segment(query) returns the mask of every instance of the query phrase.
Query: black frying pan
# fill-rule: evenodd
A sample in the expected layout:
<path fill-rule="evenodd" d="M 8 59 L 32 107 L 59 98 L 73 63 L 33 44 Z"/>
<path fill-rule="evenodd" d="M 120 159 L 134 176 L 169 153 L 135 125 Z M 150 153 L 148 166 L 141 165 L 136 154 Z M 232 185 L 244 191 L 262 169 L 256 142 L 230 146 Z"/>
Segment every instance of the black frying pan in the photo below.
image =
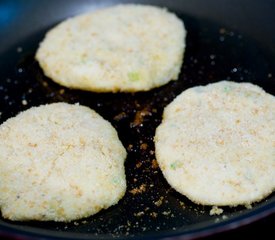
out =
<path fill-rule="evenodd" d="M 46 31 L 60 21 L 66 18 L 83 12 L 126 1 L 108 0 L 101 1 L 75 0 L 45 1 L 1 0 L 0 5 L 0 115 L 1 123 L 18 112 L 41 104 L 62 101 L 72 103 L 78 102 L 94 109 L 113 124 L 118 131 L 121 140 L 128 151 L 128 157 L 125 163 L 128 187 L 126 195 L 118 204 L 91 217 L 70 223 L 40 222 L 12 222 L 0 218 L 0 233 L 4 236 L 30 238 L 106 239 L 115 237 L 120 239 L 137 238 L 163 238 L 168 237 L 195 238 L 234 228 L 259 220 L 257 222 L 236 232 L 230 232 L 229 236 L 241 233 L 251 236 L 245 231 L 251 231 L 253 235 L 263 224 L 271 226 L 265 230 L 271 231 L 271 227 L 275 225 L 274 219 L 275 205 L 275 194 L 256 204 L 250 210 L 243 207 L 231 208 L 225 207 L 223 216 L 209 216 L 210 207 L 197 206 L 170 188 L 157 166 L 153 163 L 155 158 L 153 139 L 155 129 L 161 121 L 162 109 L 184 90 L 190 87 L 226 79 L 240 82 L 245 81 L 254 83 L 262 87 L 271 94 L 275 95 L 275 39 L 274 30 L 275 16 L 274 11 L 275 5 L 273 1 L 226 0 L 166 1 L 159 0 L 141 1 L 136 2 L 151 4 L 166 7 L 183 19 L 188 32 L 185 59 L 179 80 L 151 91 L 132 94 L 99 94 L 65 89 L 45 77 L 34 58 L 34 54 Z M 144 191 L 134 194 L 133 189 L 142 187 Z"/>

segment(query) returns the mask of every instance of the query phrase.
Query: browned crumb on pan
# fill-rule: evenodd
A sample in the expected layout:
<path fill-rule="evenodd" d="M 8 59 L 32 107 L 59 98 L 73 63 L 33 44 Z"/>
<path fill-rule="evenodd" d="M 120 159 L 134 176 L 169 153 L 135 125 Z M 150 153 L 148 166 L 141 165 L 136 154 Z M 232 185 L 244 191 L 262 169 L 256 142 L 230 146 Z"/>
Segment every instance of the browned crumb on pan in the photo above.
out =
<path fill-rule="evenodd" d="M 165 216 L 167 216 L 171 214 L 171 210 L 167 210 L 169 211 L 164 211 L 161 213 Z"/>
<path fill-rule="evenodd" d="M 152 114 L 148 108 L 145 108 L 141 110 L 136 112 L 135 117 L 133 122 L 131 122 L 130 126 L 132 127 L 136 127 L 141 125 L 143 123 L 144 117 L 149 116 L 153 115 Z"/>
<path fill-rule="evenodd" d="M 129 144 L 127 147 L 127 151 L 132 151 L 133 149 L 133 144 Z"/>
<path fill-rule="evenodd" d="M 151 212 L 150 215 L 151 217 L 155 218 L 159 215 L 155 212 Z"/>
<path fill-rule="evenodd" d="M 156 153 L 152 150 L 149 151 L 150 155 L 154 155 Z"/>
<path fill-rule="evenodd" d="M 153 169 L 157 169 L 158 168 L 158 164 L 155 158 L 154 160 L 153 158 L 152 163 L 151 165 Z"/>
<path fill-rule="evenodd" d="M 138 162 L 137 164 L 136 162 L 136 168 L 140 168 L 142 166 L 142 162 Z"/>
<path fill-rule="evenodd" d="M 116 121 L 119 121 L 127 117 L 127 114 L 124 112 L 122 112 L 120 113 L 113 117 L 115 118 L 112 118 Z"/>
<path fill-rule="evenodd" d="M 164 197 L 163 196 L 158 199 L 160 200 L 155 201 L 154 204 L 158 207 L 162 205 Z"/>
<path fill-rule="evenodd" d="M 144 211 L 140 211 L 142 212 L 134 213 L 134 216 L 139 217 L 143 216 L 145 214 Z"/>
<path fill-rule="evenodd" d="M 64 94 L 65 92 L 65 88 L 64 90 L 63 88 L 59 90 L 60 95 L 61 94 Z"/>
<path fill-rule="evenodd" d="M 140 150 L 146 150 L 148 148 L 148 144 L 146 143 L 142 143 L 140 146 Z"/>
<path fill-rule="evenodd" d="M 145 184 L 141 184 L 139 187 L 135 188 L 134 188 L 131 190 L 129 192 L 134 195 L 142 193 L 146 191 L 146 185 Z"/>
<path fill-rule="evenodd" d="M 184 209 L 186 207 L 184 202 L 181 201 L 179 202 L 181 207 Z"/>
<path fill-rule="evenodd" d="M 48 83 L 45 81 L 42 82 L 42 83 L 44 87 L 48 87 Z"/>

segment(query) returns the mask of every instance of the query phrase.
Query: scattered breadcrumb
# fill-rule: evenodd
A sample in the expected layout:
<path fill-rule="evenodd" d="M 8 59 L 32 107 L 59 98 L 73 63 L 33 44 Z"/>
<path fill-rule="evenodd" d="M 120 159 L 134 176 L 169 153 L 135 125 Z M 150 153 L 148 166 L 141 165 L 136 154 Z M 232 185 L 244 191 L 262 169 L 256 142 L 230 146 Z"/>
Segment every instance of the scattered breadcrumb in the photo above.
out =
<path fill-rule="evenodd" d="M 145 143 L 142 143 L 140 146 L 141 151 L 142 150 L 146 150 L 148 147 L 149 146 Z"/>
<path fill-rule="evenodd" d="M 133 145 L 131 144 L 129 144 L 127 148 L 128 151 L 132 151 L 133 149 Z"/>
<path fill-rule="evenodd" d="M 171 214 L 171 213 L 170 209 L 169 211 L 163 211 L 162 213 L 163 215 L 167 216 Z"/>
<path fill-rule="evenodd" d="M 162 205 L 164 197 L 160 197 L 159 200 L 155 201 L 154 204 L 159 207 L 160 206 Z"/>
<path fill-rule="evenodd" d="M 222 219 L 224 220 L 228 219 L 228 216 L 226 215 L 222 215 Z"/>
<path fill-rule="evenodd" d="M 64 94 L 65 93 L 65 89 L 60 89 L 59 92 L 60 94 Z"/>
<path fill-rule="evenodd" d="M 134 216 L 139 217 L 143 216 L 145 214 L 142 210 L 141 212 L 135 213 L 134 212 Z"/>
<path fill-rule="evenodd" d="M 150 215 L 151 217 L 155 218 L 159 215 L 155 212 L 151 212 Z"/>
<path fill-rule="evenodd" d="M 248 209 L 251 209 L 252 207 L 252 205 L 251 204 L 247 204 L 244 206 Z"/>
<path fill-rule="evenodd" d="M 157 169 L 158 168 L 158 164 L 155 158 L 154 160 L 153 158 L 152 163 L 152 167 L 153 169 Z"/>
<path fill-rule="evenodd" d="M 151 154 L 149 155 L 154 155 L 155 152 L 152 150 L 151 149 L 149 153 Z"/>
<path fill-rule="evenodd" d="M 26 99 L 22 100 L 22 105 L 27 105 L 29 103 L 25 100 Z"/>
<path fill-rule="evenodd" d="M 213 206 L 211 210 L 210 209 L 210 213 L 211 217 L 213 215 L 219 215 L 223 213 L 223 209 L 216 206 Z"/>
<path fill-rule="evenodd" d="M 136 168 L 140 168 L 142 166 L 142 162 L 138 162 L 136 165 Z"/>
<path fill-rule="evenodd" d="M 135 115 L 134 121 L 132 122 L 131 122 L 130 126 L 133 127 L 141 126 L 142 122 L 143 123 L 145 115 L 146 116 L 150 116 L 152 115 L 148 108 L 145 108 L 140 111 L 137 111 Z"/>
<path fill-rule="evenodd" d="M 44 87 L 48 87 L 48 83 L 45 81 L 42 82 L 42 83 Z"/>
<path fill-rule="evenodd" d="M 140 186 L 129 191 L 130 193 L 134 195 L 142 193 L 146 191 L 146 185 L 145 184 L 141 184 Z"/>
<path fill-rule="evenodd" d="M 183 209 L 184 208 L 186 207 L 184 202 L 180 201 L 180 205 Z"/>
<path fill-rule="evenodd" d="M 124 112 L 122 112 L 120 113 L 113 117 L 115 118 L 112 118 L 116 121 L 119 121 L 127 117 L 127 114 Z"/>

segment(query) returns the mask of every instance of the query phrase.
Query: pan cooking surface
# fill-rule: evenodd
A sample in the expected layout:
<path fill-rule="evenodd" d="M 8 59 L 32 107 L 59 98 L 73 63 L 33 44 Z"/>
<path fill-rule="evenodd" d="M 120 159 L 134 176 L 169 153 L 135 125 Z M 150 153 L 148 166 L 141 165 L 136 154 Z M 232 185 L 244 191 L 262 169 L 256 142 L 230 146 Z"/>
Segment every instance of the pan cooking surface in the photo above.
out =
<path fill-rule="evenodd" d="M 0 218 L 0 226 L 4 231 L 11 229 L 20 233 L 31 233 L 35 236 L 41 235 L 54 237 L 81 238 L 139 237 L 146 236 L 162 237 L 182 234 L 186 235 L 236 223 L 238 224 L 248 218 L 255 219 L 271 211 L 275 211 L 275 194 L 256 204 L 252 208 L 240 207 L 235 208 L 223 207 L 224 213 L 218 216 L 210 216 L 211 207 L 198 206 L 179 194 L 170 187 L 162 175 L 155 160 L 153 138 L 156 127 L 160 124 L 163 108 L 168 104 L 180 93 L 187 88 L 199 85 L 203 85 L 225 79 L 240 82 L 251 82 L 262 87 L 271 94 L 275 95 L 275 56 L 271 56 L 259 43 L 237 31 L 208 20 L 188 16 L 174 10 L 179 17 L 183 19 L 188 32 L 184 64 L 178 81 L 174 81 L 164 86 L 148 92 L 133 93 L 101 94 L 72 90 L 59 86 L 43 75 L 42 71 L 34 59 L 34 54 L 45 33 L 52 25 L 40 30 L 24 39 L 18 39 L 18 43 L 13 46 L 0 56 L 0 66 L 1 70 L 0 83 L 0 123 L 13 116 L 20 111 L 42 104 L 56 102 L 78 103 L 91 107 L 112 123 L 117 130 L 120 138 L 128 152 L 128 157 L 125 164 L 127 179 L 127 193 L 118 204 L 91 217 L 69 223 L 41 222 L 12 222 Z"/>

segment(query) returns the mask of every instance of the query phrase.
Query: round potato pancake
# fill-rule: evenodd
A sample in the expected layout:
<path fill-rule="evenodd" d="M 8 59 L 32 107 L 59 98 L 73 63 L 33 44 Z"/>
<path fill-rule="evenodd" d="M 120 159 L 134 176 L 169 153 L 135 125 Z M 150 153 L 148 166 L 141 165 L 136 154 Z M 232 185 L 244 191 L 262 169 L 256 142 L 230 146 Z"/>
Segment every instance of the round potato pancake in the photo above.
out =
<path fill-rule="evenodd" d="M 31 108 L 4 122 L 0 127 L 0 206 L 3 217 L 12 220 L 70 221 L 93 215 L 99 211 L 117 203 L 123 196 L 126 190 L 124 163 L 126 156 L 126 152 L 119 139 L 115 130 L 110 124 L 94 111 L 84 106 L 61 103 L 55 103 Z"/>
<path fill-rule="evenodd" d="M 165 108 L 162 122 L 156 131 L 155 142 L 157 160 L 165 178 L 173 188 L 193 201 L 198 204 L 224 206 L 222 205 L 244 205 L 259 201 L 271 194 L 275 187 L 275 97 L 267 93 L 259 87 L 249 83 L 237 83 L 226 81 L 222 81 L 217 83 L 190 88 L 182 93 L 171 103 Z"/>
<path fill-rule="evenodd" d="M 36 57 L 45 75 L 61 85 L 71 88 L 99 92 L 125 92 L 146 91 L 165 84 L 172 80 L 177 80 L 183 60 L 186 33 L 183 23 L 176 15 L 158 7 L 142 5 L 126 4 L 111 7 L 71 18 L 61 23 L 48 32 L 45 38 L 40 44 Z"/>

